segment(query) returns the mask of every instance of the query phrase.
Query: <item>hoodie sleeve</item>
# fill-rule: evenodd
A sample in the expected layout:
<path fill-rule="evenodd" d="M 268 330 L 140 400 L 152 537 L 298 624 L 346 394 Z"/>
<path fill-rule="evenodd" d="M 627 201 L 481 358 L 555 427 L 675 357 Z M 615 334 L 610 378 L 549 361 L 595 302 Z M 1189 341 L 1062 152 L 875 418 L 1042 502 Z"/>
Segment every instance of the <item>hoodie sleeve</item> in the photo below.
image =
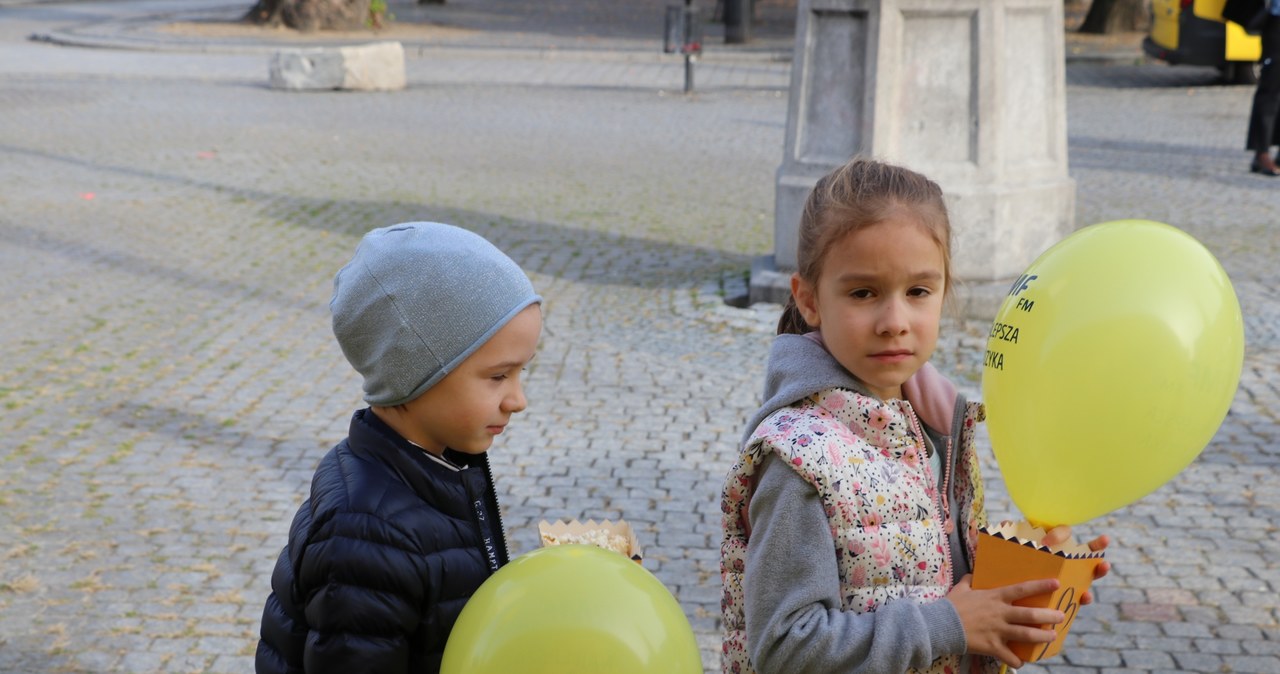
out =
<path fill-rule="evenodd" d="M 940 655 L 964 653 L 966 642 L 960 618 L 950 601 L 941 600 L 921 605 L 906 599 L 889 602 L 872 613 L 860 614 L 842 611 L 838 570 L 830 526 L 816 490 L 799 475 L 770 454 L 758 469 L 758 483 L 750 504 L 751 537 L 748 542 L 744 580 L 747 649 L 758 674 L 785 672 L 790 674 L 902 672 L 910 668 L 925 668 Z"/>

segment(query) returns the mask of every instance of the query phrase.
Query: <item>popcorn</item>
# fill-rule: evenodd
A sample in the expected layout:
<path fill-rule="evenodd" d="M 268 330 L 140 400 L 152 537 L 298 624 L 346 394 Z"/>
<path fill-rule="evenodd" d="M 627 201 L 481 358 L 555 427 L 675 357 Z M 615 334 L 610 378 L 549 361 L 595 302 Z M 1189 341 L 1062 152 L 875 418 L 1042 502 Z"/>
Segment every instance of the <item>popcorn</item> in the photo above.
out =
<path fill-rule="evenodd" d="M 630 548 L 630 542 L 626 537 L 597 529 L 578 534 L 565 533 L 555 534 L 545 531 L 541 532 L 541 538 L 544 546 L 549 546 L 571 544 L 586 544 L 617 552 L 629 556 Z"/>
<path fill-rule="evenodd" d="M 585 544 L 620 553 L 639 563 L 642 558 L 638 543 L 630 524 L 621 519 L 615 523 L 609 520 L 595 521 L 590 519 L 585 522 L 574 520 L 566 522 L 558 520 L 552 524 L 542 520 L 539 524 L 539 533 L 543 547 L 558 545 Z"/>

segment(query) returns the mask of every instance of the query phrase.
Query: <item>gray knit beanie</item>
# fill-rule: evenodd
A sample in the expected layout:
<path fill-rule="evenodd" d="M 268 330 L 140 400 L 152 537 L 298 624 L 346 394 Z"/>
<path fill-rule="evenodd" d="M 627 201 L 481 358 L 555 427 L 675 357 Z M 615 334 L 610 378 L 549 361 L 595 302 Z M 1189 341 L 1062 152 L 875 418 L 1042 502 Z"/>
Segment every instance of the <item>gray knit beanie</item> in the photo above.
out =
<path fill-rule="evenodd" d="M 364 236 L 350 262 L 336 274 L 330 307 L 334 333 L 346 358 L 363 377 L 364 400 L 373 406 L 395 406 L 415 399 L 446 376 L 522 310 L 542 300 L 520 267 L 482 236 L 444 223 L 411 222 L 373 230 Z"/>

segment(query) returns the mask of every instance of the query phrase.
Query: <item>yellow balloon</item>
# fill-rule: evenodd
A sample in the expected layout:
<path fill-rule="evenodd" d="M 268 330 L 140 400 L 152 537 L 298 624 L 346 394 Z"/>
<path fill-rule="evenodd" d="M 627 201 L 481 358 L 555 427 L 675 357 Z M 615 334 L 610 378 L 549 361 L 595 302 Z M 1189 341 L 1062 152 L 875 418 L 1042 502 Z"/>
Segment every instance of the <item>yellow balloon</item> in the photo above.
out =
<path fill-rule="evenodd" d="M 541 548 L 517 558 L 490 577 L 469 600 L 457 620 L 446 645 L 441 668 L 442 674 L 576 674 L 700 674 L 703 670 L 699 650 L 690 625 L 679 604 L 660 581 L 634 561 L 621 554 L 586 545 L 566 545 Z"/>
<path fill-rule="evenodd" d="M 1013 502 L 1030 521 L 1042 525 L 1077 524 L 1128 505 L 1160 487 L 1184 469 L 1212 439 L 1228 410 L 1240 380 L 1244 349 L 1243 324 L 1238 301 L 1227 275 L 1214 256 L 1190 235 L 1164 224 L 1138 219 L 1097 224 L 1077 231 L 1043 253 L 1012 286 L 995 319 L 988 339 L 982 383 L 992 447 Z"/>

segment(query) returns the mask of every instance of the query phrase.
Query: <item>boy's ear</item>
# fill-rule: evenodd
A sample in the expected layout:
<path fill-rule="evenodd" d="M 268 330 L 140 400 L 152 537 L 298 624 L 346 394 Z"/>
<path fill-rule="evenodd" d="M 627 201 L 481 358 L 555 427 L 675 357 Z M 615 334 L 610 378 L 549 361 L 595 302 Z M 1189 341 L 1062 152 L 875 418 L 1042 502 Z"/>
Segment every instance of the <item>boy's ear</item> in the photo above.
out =
<path fill-rule="evenodd" d="M 791 288 L 792 294 L 796 301 L 797 308 L 808 325 L 815 329 L 820 329 L 820 316 L 817 305 L 816 290 L 813 285 L 805 280 L 797 273 L 793 273 L 791 277 Z"/>

